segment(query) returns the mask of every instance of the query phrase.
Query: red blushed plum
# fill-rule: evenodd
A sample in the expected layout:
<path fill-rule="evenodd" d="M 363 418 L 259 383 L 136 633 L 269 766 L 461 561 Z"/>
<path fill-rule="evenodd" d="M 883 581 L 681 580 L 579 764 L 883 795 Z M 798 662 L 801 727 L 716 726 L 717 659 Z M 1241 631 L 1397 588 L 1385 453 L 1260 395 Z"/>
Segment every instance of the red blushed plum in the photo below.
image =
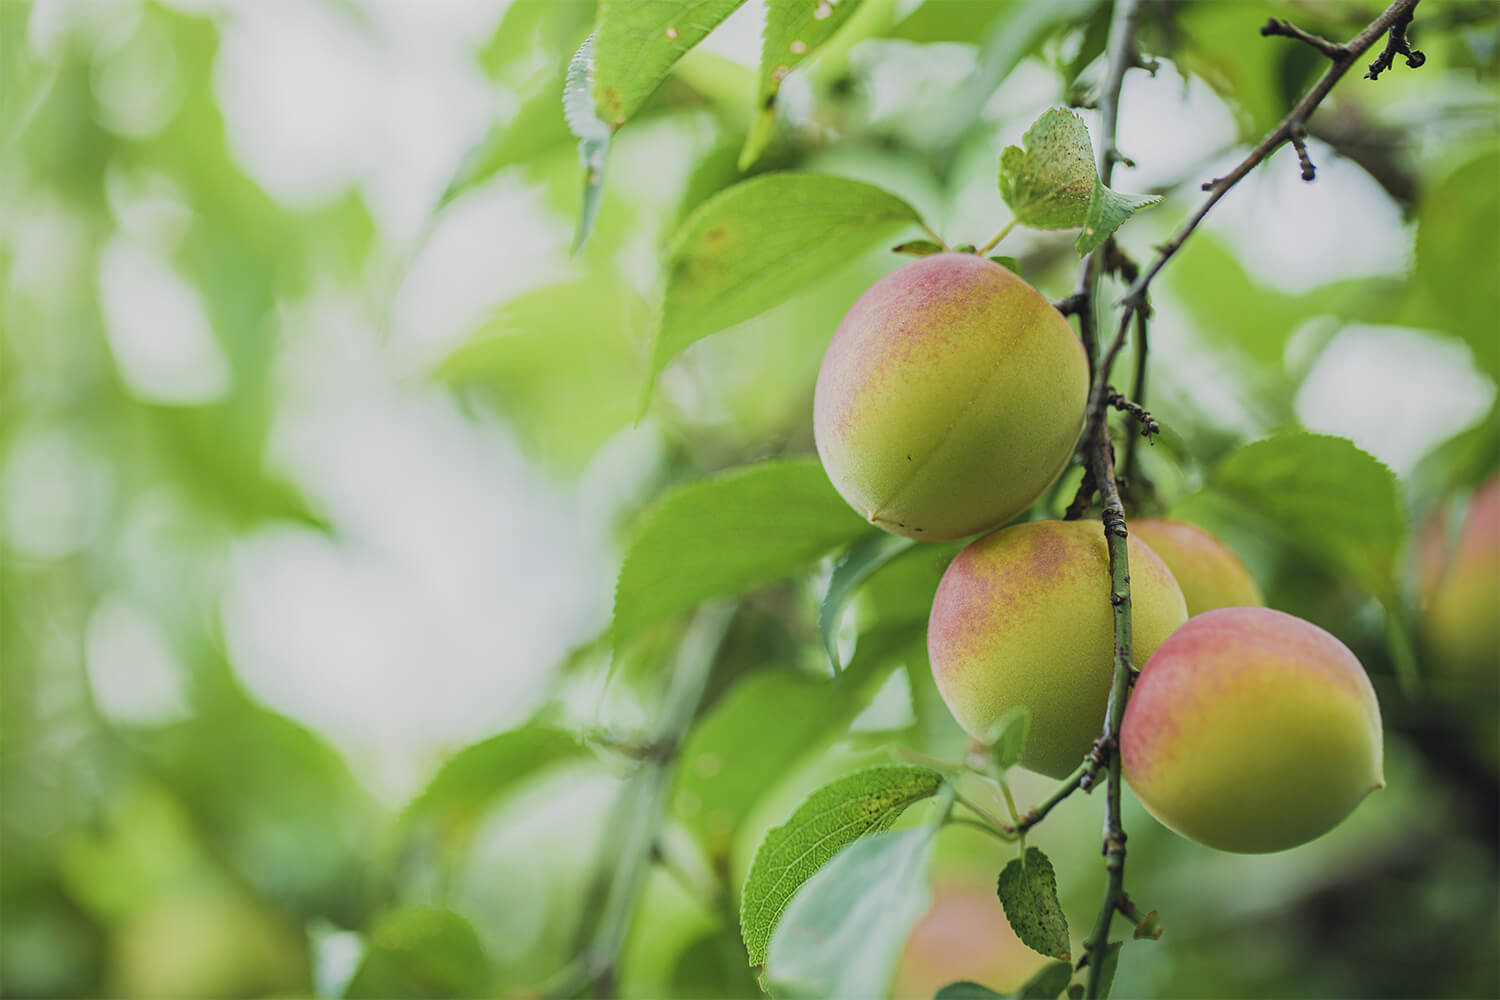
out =
<path fill-rule="evenodd" d="M 1419 546 L 1423 636 L 1432 674 L 1446 681 L 1456 681 L 1492 692 L 1500 686 L 1500 476 L 1492 477 L 1472 495 L 1457 535 L 1450 540 L 1441 514 L 1433 516 L 1424 527 Z"/>
<path fill-rule="evenodd" d="M 970 254 L 943 253 L 909 263 L 874 283 L 849 310 L 834 336 L 821 367 L 815 394 L 815 436 L 818 453 L 835 488 L 859 513 L 889 532 L 927 541 L 960 538 L 1000 525 L 1026 509 L 1058 475 L 1068 461 L 1082 425 L 1087 394 L 1087 364 L 1081 343 L 1065 319 L 1040 293 L 1004 267 Z"/>
<path fill-rule="evenodd" d="M 1263 606 L 1264 602 L 1260 589 L 1244 564 L 1218 538 L 1199 526 L 1186 522 L 1163 519 L 1131 520 L 1129 528 L 1132 534 L 1144 540 L 1168 566 L 1182 590 L 1190 617 L 1217 608 L 1236 606 Z"/>
<path fill-rule="evenodd" d="M 1082 763 L 1102 725 L 1113 673 L 1113 623 L 1106 538 L 1098 521 L 1035 521 L 1007 527 L 969 544 L 948 567 L 936 593 L 929 622 L 928 646 L 935 682 L 953 716 L 969 734 L 981 740 L 1010 709 L 1023 705 L 1032 713 L 1029 732 L 1020 761 L 1024 768 L 1062 778 Z M 1188 617 L 1181 593 L 1167 566 L 1144 543 L 1133 537 L 1127 540 L 1132 600 L 1133 644 L 1137 660 L 1144 660 Z"/>
<path fill-rule="evenodd" d="M 1264 608 L 1239 607 L 1210 611 L 1195 617 L 1168 638 L 1142 668 L 1123 718 L 1121 748 L 1124 775 L 1146 809 L 1166 826 L 1187 838 L 1227 852 L 1266 853 L 1298 846 L 1331 830 L 1372 790 L 1382 787 L 1382 725 L 1374 690 L 1362 666 L 1346 646 L 1321 628 L 1286 613 Z"/>

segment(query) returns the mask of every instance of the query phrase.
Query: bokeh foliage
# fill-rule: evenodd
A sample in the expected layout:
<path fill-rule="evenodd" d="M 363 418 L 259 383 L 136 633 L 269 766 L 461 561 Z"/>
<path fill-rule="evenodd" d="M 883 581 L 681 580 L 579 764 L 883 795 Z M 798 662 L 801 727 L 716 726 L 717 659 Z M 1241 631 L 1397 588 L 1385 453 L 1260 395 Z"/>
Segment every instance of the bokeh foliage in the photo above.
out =
<path fill-rule="evenodd" d="M 269 455 L 288 308 L 332 287 L 362 303 L 389 302 L 390 260 L 405 259 L 353 187 L 309 209 L 278 203 L 231 150 L 213 80 L 221 29 L 214 17 L 144 2 L 123 38 L 80 26 L 43 54 L 30 39 L 31 5 L 0 2 L 0 440 L 7 528 L 0 568 L 0 994 L 19 996 L 519 996 L 567 985 L 603 914 L 624 831 L 666 814 L 607 985 L 621 996 L 759 996 L 737 926 L 739 893 L 764 831 L 785 822 L 810 790 L 905 747 L 954 760 L 964 743 L 932 686 L 921 632 L 950 544 L 887 551 L 828 488 L 811 456 L 811 384 L 831 331 L 860 290 L 902 261 L 877 241 L 921 238 L 917 215 L 951 242 L 982 242 L 1010 219 L 994 185 L 995 160 L 1046 107 L 1085 100 L 1099 80 L 1109 4 L 869 0 L 784 82 L 697 49 L 650 92 L 626 94 L 588 245 L 551 280 L 507 298 L 417 379 L 468 404 L 475 421 L 505 423 L 543 474 L 578 489 L 599 455 L 633 432 L 652 436 L 660 456 L 610 525 L 623 560 L 613 618 L 552 673 L 528 723 L 456 751 L 405 804 L 380 800 L 327 738 L 248 695 L 219 616 L 235 542 L 268 523 L 341 533 Z M 1473 374 L 1500 379 L 1500 16 L 1483 0 L 1419 9 L 1423 69 L 1343 84 L 1312 126 L 1319 156 L 1357 162 L 1405 220 L 1385 235 L 1411 254 L 1405 273 L 1346 278 L 1301 292 L 1274 287 L 1224 233 L 1200 231 L 1165 272 L 1158 293 L 1189 332 L 1153 352 L 1151 407 L 1165 427 L 1131 492 L 1133 511 L 1167 511 L 1213 527 L 1250 563 L 1273 605 L 1323 625 L 1352 646 L 1373 676 L 1387 720 L 1388 788 L 1324 841 L 1269 859 L 1221 855 L 1174 838 L 1129 804 L 1131 885 L 1164 915 L 1165 938 L 1121 953 L 1121 995 L 1488 996 L 1497 995 L 1497 717 L 1492 679 L 1457 680 L 1426 662 L 1412 541 L 1429 516 L 1449 514 L 1500 464 L 1500 412 L 1493 407 L 1399 476 L 1350 442 L 1298 427 L 1298 393 L 1342 328 L 1401 326 L 1467 351 Z M 584 0 L 515 0 L 473 50 L 474 66 L 509 100 L 431 208 L 438 223 L 475 211 L 497 186 L 522 182 L 558 231 L 570 234 L 579 205 L 579 163 L 560 103 L 566 67 L 597 14 Z M 1272 15 L 1340 39 L 1366 23 L 1366 9 L 1336 2 L 1149 3 L 1142 38 L 1166 76 L 1208 85 L 1244 142 L 1267 132 L 1323 67 L 1310 48 L 1254 33 Z M 148 398 L 125 379 L 110 341 L 97 261 L 122 239 L 143 242 L 196 291 L 231 377 L 209 402 Z M 775 293 L 735 305 L 685 253 L 704 211 L 741 180 L 788 170 L 837 176 L 890 191 L 885 211 L 832 236 L 791 193 L 747 249 L 781 274 Z M 161 632 L 184 673 L 185 703 L 170 721 L 125 721 L 100 710 L 85 667 L 90 621 L 121 595 Z M 635 793 L 694 605 L 728 595 L 737 602 L 667 786 Z M 1098 895 L 1096 802 L 1075 796 L 1038 830 L 1076 932 Z M 156 59 L 174 100 L 164 121 L 142 132 L 119 126 L 100 66 L 119 58 Z M 946 831 L 930 847 L 935 881 L 991 886 L 1010 852 Z M 1007 243 L 1026 279 L 1057 299 L 1077 277 L 1071 233 Z M 1183 180 L 1121 237 L 1136 257 L 1197 199 L 1200 164 L 1178 164 Z M 992 987 L 1015 987 L 1042 966 L 1040 957 L 996 943 Z M 140 187 L 165 189 L 174 210 L 142 227 L 120 207 Z M 43 530 L 22 531 L 22 503 L 43 504 Z M 1033 511 L 1055 517 L 1068 497 L 1064 487 Z M 1045 795 L 1050 784 L 1017 777 L 1018 796 Z M 844 582 L 819 628 L 830 577 Z M 827 638 L 844 670 L 830 679 Z"/>

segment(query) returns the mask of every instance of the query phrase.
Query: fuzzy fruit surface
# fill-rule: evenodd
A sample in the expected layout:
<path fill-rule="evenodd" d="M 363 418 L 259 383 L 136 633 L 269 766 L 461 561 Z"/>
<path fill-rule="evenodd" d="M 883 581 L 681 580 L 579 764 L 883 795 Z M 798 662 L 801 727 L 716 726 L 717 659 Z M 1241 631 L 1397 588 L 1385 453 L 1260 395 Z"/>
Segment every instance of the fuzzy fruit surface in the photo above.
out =
<path fill-rule="evenodd" d="M 1181 588 L 1189 617 L 1222 607 L 1264 606 L 1263 594 L 1242 561 L 1215 536 L 1195 524 L 1167 519 L 1142 519 L 1130 521 L 1129 529 L 1133 535 L 1144 540 L 1169 568 Z"/>
<path fill-rule="evenodd" d="M 874 283 L 851 308 L 837 329 L 820 369 L 815 396 L 814 430 L 818 453 L 834 487 L 855 510 L 886 531 L 927 541 L 960 538 L 1002 524 L 1027 508 L 1059 474 L 1069 458 L 1083 422 L 1087 393 L 1087 364 L 1081 343 L 1065 319 L 1041 294 L 1006 268 L 974 255 L 943 252 L 907 264 Z"/>
<path fill-rule="evenodd" d="M 1383 786 L 1381 718 L 1373 687 L 1358 660 L 1337 638 L 1309 622 L 1269 608 L 1225 608 L 1196 616 L 1169 638 L 1143 666 L 1123 719 L 1121 745 L 1124 775 L 1146 809 L 1167 827 L 1190 839 L 1221 850 L 1264 854 L 1297 846 L 1328 832 L 1346 817 L 1370 791 Z"/>
<path fill-rule="evenodd" d="M 1062 778 L 1081 764 L 1102 726 L 1113 673 L 1113 624 L 1107 544 L 1098 521 L 1034 521 L 1005 528 L 969 544 L 951 563 L 938 586 L 929 621 L 928 646 L 935 682 L 954 717 L 969 734 L 980 739 L 1014 706 L 1025 705 L 1031 713 L 1030 731 L 1020 761 L 1024 768 Z M 1133 642 L 1138 661 L 1148 657 L 1187 617 L 1181 593 L 1167 566 L 1141 540 L 1131 537 L 1127 542 L 1131 581 Z"/>
<path fill-rule="evenodd" d="M 1450 543 L 1441 515 L 1435 515 L 1424 527 L 1419 546 L 1424 638 L 1433 674 L 1445 679 L 1460 680 L 1492 691 L 1500 686 L 1500 476 L 1492 477 L 1473 494 L 1458 534 Z"/>

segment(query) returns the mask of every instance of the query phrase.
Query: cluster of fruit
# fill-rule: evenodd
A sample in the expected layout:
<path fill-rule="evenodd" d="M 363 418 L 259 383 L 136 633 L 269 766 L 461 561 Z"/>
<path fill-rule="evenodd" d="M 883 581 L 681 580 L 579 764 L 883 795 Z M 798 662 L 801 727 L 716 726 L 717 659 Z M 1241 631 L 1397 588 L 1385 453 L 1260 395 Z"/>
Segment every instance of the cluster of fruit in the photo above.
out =
<path fill-rule="evenodd" d="M 1134 661 L 1142 664 L 1122 724 L 1120 749 L 1125 776 L 1143 805 L 1167 827 L 1204 844 L 1228 851 L 1270 852 L 1305 843 L 1334 827 L 1372 790 L 1382 786 L 1382 727 L 1374 690 L 1360 662 L 1336 638 L 1311 623 L 1265 607 L 1255 582 L 1241 562 L 1215 538 L 1193 525 L 1160 520 L 1131 522 L 1127 541 Z M 908 264 L 875 283 L 852 307 L 833 338 L 816 384 L 815 431 L 819 455 L 835 487 L 856 510 L 887 531 L 924 540 L 956 539 L 997 528 L 1027 510 L 1068 464 L 1084 420 L 1089 378 L 1083 346 L 1065 319 L 1042 295 L 1007 269 L 975 255 L 944 252 Z M 1040 520 L 995 530 L 967 546 L 946 570 L 933 603 L 927 640 L 935 681 L 956 720 L 981 741 L 1012 708 L 1025 705 L 1032 717 L 1021 765 L 1060 778 L 1080 766 L 1101 731 L 1113 672 L 1114 632 L 1106 540 L 1098 522 Z"/>

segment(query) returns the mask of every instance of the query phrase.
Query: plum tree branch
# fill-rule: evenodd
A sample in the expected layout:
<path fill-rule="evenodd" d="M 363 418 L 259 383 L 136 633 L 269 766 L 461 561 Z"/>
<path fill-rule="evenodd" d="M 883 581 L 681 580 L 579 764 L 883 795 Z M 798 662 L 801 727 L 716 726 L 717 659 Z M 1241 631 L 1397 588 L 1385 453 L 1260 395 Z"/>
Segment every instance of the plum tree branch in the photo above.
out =
<path fill-rule="evenodd" d="M 1283 144 L 1302 134 L 1310 117 L 1337 83 L 1368 49 L 1388 30 L 1393 35 L 1384 52 L 1370 68 L 1367 78 L 1374 80 L 1398 53 L 1407 53 L 1409 66 L 1420 66 L 1425 58 L 1411 50 L 1404 37 L 1419 0 L 1395 0 L 1368 26 L 1347 43 L 1326 49 L 1308 40 L 1315 37 L 1294 28 L 1287 22 L 1272 22 L 1261 29 L 1262 34 L 1286 35 L 1312 44 L 1330 58 L 1331 66 L 1275 128 L 1252 149 L 1229 173 L 1206 184 L 1210 196 L 1157 252 L 1153 260 L 1130 286 L 1123 299 L 1125 307 L 1132 310 L 1143 307 L 1150 283 L 1224 195 Z M 1303 157 L 1303 172 L 1306 177 L 1312 164 Z M 1278 24 L 1277 30 L 1267 31 L 1272 23 Z M 1290 31 L 1280 29 L 1283 23 Z"/>

